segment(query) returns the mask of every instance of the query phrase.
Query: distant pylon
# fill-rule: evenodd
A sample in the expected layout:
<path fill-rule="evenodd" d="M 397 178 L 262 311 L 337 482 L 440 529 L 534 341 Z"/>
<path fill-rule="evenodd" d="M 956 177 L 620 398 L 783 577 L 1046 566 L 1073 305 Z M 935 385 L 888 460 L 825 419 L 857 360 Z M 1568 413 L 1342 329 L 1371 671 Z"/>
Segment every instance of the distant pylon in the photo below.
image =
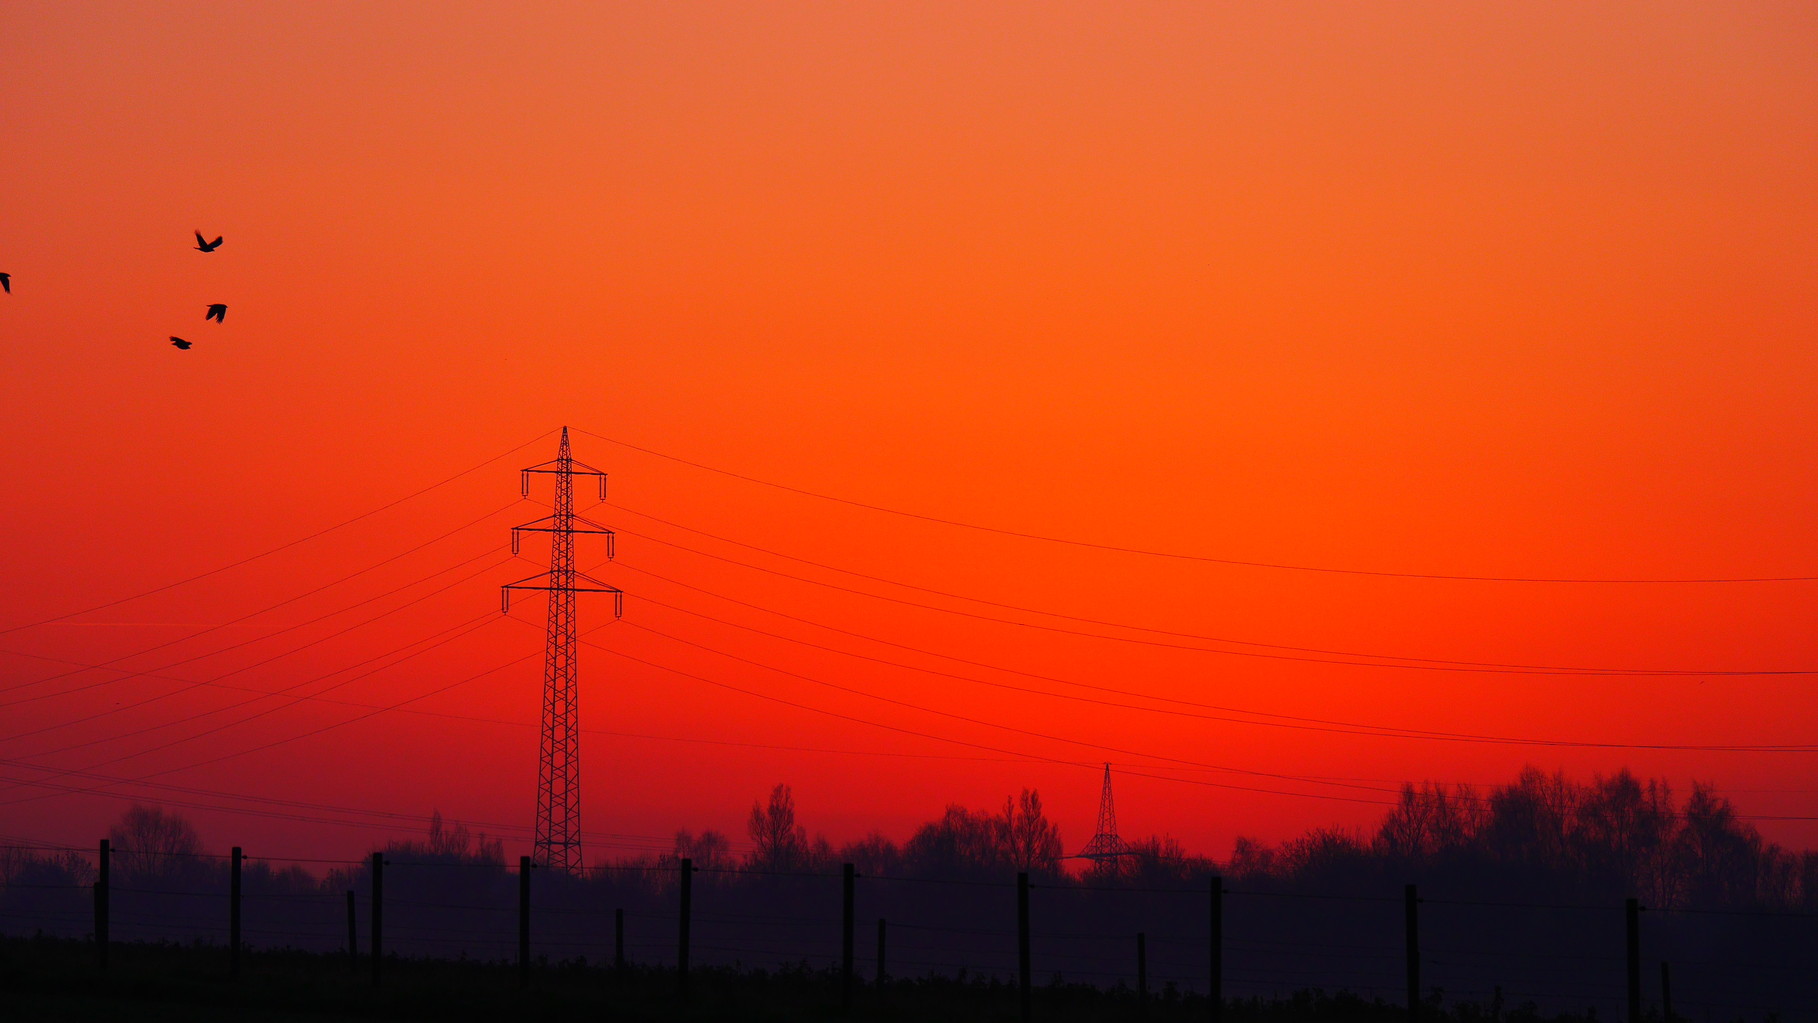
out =
<path fill-rule="evenodd" d="M 1134 851 L 1121 839 L 1118 833 L 1113 799 L 1110 770 L 1110 764 L 1106 762 L 1096 832 L 1077 857 L 1102 861 L 1111 860 L 1124 856 L 1134 855 Z"/>
<path fill-rule="evenodd" d="M 604 534 L 609 558 L 613 557 L 613 532 L 574 514 L 573 475 L 590 475 L 598 478 L 600 501 L 606 498 L 606 474 L 572 459 L 567 427 L 563 426 L 557 459 L 521 471 L 521 494 L 529 496 L 531 474 L 555 475 L 555 501 L 552 515 L 512 528 L 512 553 L 519 553 L 522 532 L 548 532 L 551 537 L 550 571 L 502 586 L 502 610 L 509 611 L 512 590 L 541 590 L 549 593 L 534 855 L 539 865 L 573 871 L 581 867 L 579 722 L 576 650 L 576 593 L 613 593 L 615 617 L 623 613 L 623 593 L 576 570 L 574 563 L 574 533 Z"/>

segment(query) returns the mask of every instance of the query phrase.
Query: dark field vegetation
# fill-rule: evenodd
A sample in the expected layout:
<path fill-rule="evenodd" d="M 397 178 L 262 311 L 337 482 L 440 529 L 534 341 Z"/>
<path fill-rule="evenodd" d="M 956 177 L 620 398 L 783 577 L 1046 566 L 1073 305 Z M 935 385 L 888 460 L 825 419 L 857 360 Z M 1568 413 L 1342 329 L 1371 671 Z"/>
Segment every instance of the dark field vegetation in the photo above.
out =
<path fill-rule="evenodd" d="M 243 874 L 244 969 L 238 981 L 227 978 L 228 867 L 179 816 L 136 808 L 110 834 L 110 970 L 100 983 L 93 944 L 95 853 L 13 847 L 0 854 L 0 932 L 9 935 L 0 968 L 13 1018 L 256 1019 L 422 1018 L 811 1019 L 840 1015 L 844 863 L 855 865 L 855 1013 L 860 1019 L 1017 1019 L 1017 873 L 1030 876 L 1030 948 L 1036 1019 L 1207 1019 L 1213 885 L 1217 883 L 1226 1020 L 1406 1019 L 1405 885 L 1417 884 L 1422 1020 L 1624 1019 L 1627 1011 L 1625 899 L 1639 899 L 1644 1011 L 1660 1019 L 1668 969 L 1675 1016 L 1696 1021 L 1818 1020 L 1818 854 L 1789 852 L 1766 842 L 1724 797 L 1702 787 L 1677 800 L 1664 785 L 1621 774 L 1584 783 L 1531 770 L 1490 792 L 1410 784 L 1373 834 L 1320 830 L 1271 849 L 1242 839 L 1224 862 L 1189 855 L 1165 837 L 1137 841 L 1135 855 L 1067 871 L 1060 837 L 1029 791 L 986 813 L 955 806 L 899 844 L 877 834 L 839 848 L 807 834 L 785 785 L 752 807 L 745 853 L 717 832 L 677 834 L 674 853 L 601 863 L 578 875 L 536 870 L 530 876 L 531 990 L 518 991 L 519 876 L 498 842 L 435 822 L 426 838 L 384 849 L 384 984 L 375 992 L 368 969 L 373 885 L 370 863 L 302 864 L 249 859 Z M 689 858 L 689 997 L 678 997 L 682 857 Z M 879 921 L 885 928 L 887 986 L 877 986 Z M 350 892 L 359 959 L 348 958 Z"/>
<path fill-rule="evenodd" d="M 515 963 L 388 958 L 383 989 L 374 990 L 364 964 L 352 971 L 344 955 L 268 949 L 246 955 L 240 979 L 229 977 L 226 948 L 207 944 L 133 943 L 115 946 L 106 980 L 97 979 L 92 943 L 77 940 L 0 938 L 0 986 L 8 1020 L 252 1021 L 256 1023 L 313 1023 L 338 1020 L 608 1019 L 632 1021 L 941 1020 L 993 1022 L 1019 1019 L 1018 987 L 1002 980 L 932 976 L 898 980 L 857 990 L 850 1015 L 841 1011 L 838 971 L 797 965 L 768 969 L 706 968 L 692 972 L 689 994 L 681 997 L 673 968 L 630 967 L 623 971 L 576 962 L 536 964 L 530 990 L 519 990 Z M 1049 981 L 1032 991 L 1032 1015 L 1044 1021 L 1204 1021 L 1209 1010 L 1204 996 L 1162 990 L 1141 1003 L 1134 989 Z M 1405 1007 L 1340 991 L 1300 989 L 1275 998 L 1228 999 L 1223 1018 L 1230 1023 L 1332 1023 L 1406 1020 Z M 1438 998 L 1425 1005 L 1423 1018 L 1438 1023 L 1593 1023 L 1597 1013 L 1542 1013 L 1532 1005 L 1444 1004 Z"/>

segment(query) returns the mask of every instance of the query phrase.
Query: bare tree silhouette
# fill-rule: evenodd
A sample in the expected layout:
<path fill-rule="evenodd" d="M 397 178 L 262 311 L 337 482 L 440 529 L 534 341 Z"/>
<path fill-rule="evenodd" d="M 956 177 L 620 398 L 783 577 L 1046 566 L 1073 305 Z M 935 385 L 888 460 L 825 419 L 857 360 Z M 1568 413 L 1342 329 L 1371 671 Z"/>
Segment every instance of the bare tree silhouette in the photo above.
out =
<path fill-rule="evenodd" d="M 1018 797 L 1006 797 L 1002 816 L 998 823 L 998 859 L 1018 871 L 1051 874 L 1057 870 L 1063 847 L 1058 828 L 1044 816 L 1039 791 L 1024 788 Z"/>
<path fill-rule="evenodd" d="M 133 804 L 108 833 L 113 850 L 113 864 L 123 883 L 145 885 L 200 873 L 203 866 L 199 859 L 203 849 L 199 835 L 188 819 L 155 806 Z"/>
<path fill-rule="evenodd" d="M 783 782 L 773 787 L 767 802 L 754 802 L 747 824 L 748 832 L 756 847 L 750 857 L 749 865 L 757 869 L 784 871 L 798 869 L 806 865 L 810 851 L 805 828 L 796 823 L 794 798 L 791 787 Z"/>
<path fill-rule="evenodd" d="M 695 867 L 710 870 L 729 868 L 735 865 L 730 841 L 724 833 L 713 829 L 705 829 L 697 836 L 688 828 L 676 831 L 674 842 L 674 854 L 677 861 L 684 858 L 690 859 Z"/>

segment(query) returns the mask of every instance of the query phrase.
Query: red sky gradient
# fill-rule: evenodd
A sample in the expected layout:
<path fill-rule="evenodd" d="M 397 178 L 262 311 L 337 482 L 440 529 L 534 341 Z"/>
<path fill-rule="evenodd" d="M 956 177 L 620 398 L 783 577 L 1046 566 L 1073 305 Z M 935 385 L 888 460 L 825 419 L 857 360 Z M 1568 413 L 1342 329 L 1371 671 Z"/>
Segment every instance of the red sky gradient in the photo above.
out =
<path fill-rule="evenodd" d="M 775 781 L 791 782 L 804 823 L 840 842 L 876 828 L 899 840 L 951 800 L 981 808 L 1037 786 L 1072 848 L 1091 835 L 1101 762 L 1114 761 L 1124 836 L 1162 833 L 1221 858 L 1239 833 L 1277 842 L 1316 825 L 1368 826 L 1401 779 L 1506 782 L 1524 765 L 1717 783 L 1775 841 L 1818 845 L 1817 753 L 1518 745 L 1264 727 L 1256 713 L 1471 735 L 1655 746 L 1818 743 L 1818 583 L 1470 582 L 1271 569 L 1080 548 L 896 516 L 720 475 L 665 456 L 885 508 L 1051 537 L 1240 561 L 1434 575 L 1593 579 L 1818 577 L 1817 278 L 1818 10 L 1807 4 L 1418 5 L 544 4 L 11 4 L 0 46 L 0 267 L 14 282 L 0 302 L 0 526 L 0 835 L 88 846 L 133 798 L 184 799 L 210 845 L 277 855 L 356 855 L 434 811 L 499 828 L 525 853 L 534 803 L 542 602 L 524 597 L 501 619 L 496 585 L 538 571 L 539 543 L 506 565 L 508 526 L 545 514 L 518 496 L 517 468 L 554 457 L 556 427 L 572 426 L 577 457 L 612 473 L 612 502 L 587 514 L 620 530 L 617 562 L 597 574 L 627 591 L 626 614 L 582 653 L 585 817 L 590 860 L 664 845 L 675 828 L 720 828 L 742 842 L 744 812 Z M 1499 664 L 1693 671 L 1665 678 L 1366 666 L 1270 646 Z M 373 510 L 508 451 L 457 480 L 265 559 L 55 624 L 16 628 L 226 566 Z M 343 670 L 472 621 L 477 631 L 362 678 Z M 513 661 L 505 670 L 333 730 L 297 737 Z M 59 672 L 112 660 L 165 678 Z M 234 704 L 291 686 L 322 699 Z M 92 774 L 207 791 L 106 786 Z M 192 250 L 195 228 L 227 239 L 212 255 Z M 607 622 L 608 605 L 583 599 L 583 628 Z M 1265 646 L 1133 632 L 1080 618 Z"/>

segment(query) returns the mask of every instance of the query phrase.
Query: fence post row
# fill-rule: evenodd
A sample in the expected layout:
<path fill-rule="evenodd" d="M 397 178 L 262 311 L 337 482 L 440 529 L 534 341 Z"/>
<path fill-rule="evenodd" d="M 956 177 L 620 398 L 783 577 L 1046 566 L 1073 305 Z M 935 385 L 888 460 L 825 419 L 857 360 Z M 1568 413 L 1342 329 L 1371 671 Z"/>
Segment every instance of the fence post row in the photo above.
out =
<path fill-rule="evenodd" d="M 678 950 L 678 993 L 685 999 L 688 993 L 689 971 L 689 952 L 691 905 L 691 880 L 693 869 L 691 858 L 681 858 L 680 863 Z"/>
<path fill-rule="evenodd" d="M 1418 907 L 1419 901 L 1416 884 L 1406 884 L 1404 891 L 1406 982 L 1407 1009 L 1409 1023 L 1419 1023 L 1420 1013 L 1420 968 L 1418 926 Z"/>
<path fill-rule="evenodd" d="M 97 966 L 100 973 L 105 974 L 108 968 L 109 936 L 110 843 L 108 839 L 100 839 L 98 848 L 97 879 L 94 884 L 94 931 L 96 944 Z"/>
<path fill-rule="evenodd" d="M 376 990 L 381 982 L 383 951 L 382 937 L 383 873 L 384 860 L 382 852 L 374 852 L 371 857 L 371 894 L 370 923 L 371 929 L 370 952 L 372 985 Z"/>
<path fill-rule="evenodd" d="M 519 862 L 519 926 L 518 945 L 519 967 L 519 989 L 528 989 L 530 985 L 530 877 L 533 864 L 530 856 L 521 856 Z"/>
<path fill-rule="evenodd" d="M 1208 1015 L 1211 1023 L 1223 1023 L 1223 878 L 1212 874 L 1208 894 Z M 855 937 L 857 872 L 854 863 L 842 863 L 841 1011 L 851 1014 L 856 980 Z M 1407 1018 L 1410 1023 L 1421 1022 L 1419 915 L 1418 885 L 1404 885 L 1404 909 Z M 96 879 L 92 884 L 96 965 L 102 975 L 108 971 L 110 946 L 111 842 L 99 840 Z M 1017 939 L 1020 1018 L 1026 1023 L 1033 1019 L 1029 873 L 1017 872 Z M 1639 914 L 1646 908 L 1633 896 L 1624 902 L 1627 1023 L 1643 1023 Z M 243 932 L 242 927 L 244 850 L 238 845 L 231 848 L 229 880 L 229 976 L 236 979 L 242 975 Z M 684 999 L 689 995 L 693 859 L 679 859 L 678 992 Z M 384 853 L 373 852 L 370 861 L 370 968 L 373 988 L 381 986 L 383 959 L 383 895 Z M 519 989 L 531 987 L 531 871 L 537 866 L 529 855 L 519 857 L 519 918 L 518 939 Z M 1139 1018 L 1147 1018 L 1149 1006 L 1146 932 L 1136 932 L 1136 971 Z M 358 973 L 359 951 L 356 890 L 345 891 L 349 970 Z M 614 969 L 621 976 L 627 969 L 624 908 L 614 909 Z M 877 918 L 876 985 L 881 993 L 887 985 L 887 920 Z M 1670 964 L 1660 962 L 1661 1019 L 1674 1023 Z"/>
<path fill-rule="evenodd" d="M 243 848 L 235 845 L 231 850 L 230 873 L 230 909 L 229 914 L 230 976 L 237 979 L 240 975 L 241 945 L 241 909 Z"/>

